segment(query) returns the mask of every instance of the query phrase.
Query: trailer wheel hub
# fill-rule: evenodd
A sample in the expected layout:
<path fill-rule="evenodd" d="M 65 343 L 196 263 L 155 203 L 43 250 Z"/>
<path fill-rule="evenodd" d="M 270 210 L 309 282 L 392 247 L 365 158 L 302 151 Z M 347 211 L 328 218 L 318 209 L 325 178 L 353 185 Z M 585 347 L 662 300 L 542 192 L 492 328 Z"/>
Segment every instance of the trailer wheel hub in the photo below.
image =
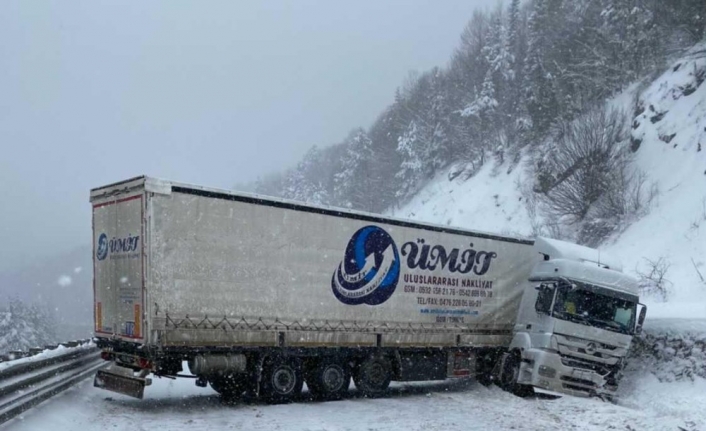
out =
<path fill-rule="evenodd" d="M 293 391 L 296 383 L 296 378 L 295 371 L 291 367 L 287 366 L 281 366 L 276 369 L 272 376 L 272 386 L 274 390 L 278 393 L 283 394 L 288 394 Z"/>
<path fill-rule="evenodd" d="M 343 386 L 344 382 L 344 378 L 343 371 L 339 367 L 335 366 L 331 366 L 326 368 L 323 374 L 323 382 L 326 388 L 330 391 L 337 391 Z"/>
<path fill-rule="evenodd" d="M 387 373 L 385 368 L 382 364 L 378 363 L 372 363 L 368 371 L 369 381 L 375 385 L 382 385 L 387 377 Z"/>

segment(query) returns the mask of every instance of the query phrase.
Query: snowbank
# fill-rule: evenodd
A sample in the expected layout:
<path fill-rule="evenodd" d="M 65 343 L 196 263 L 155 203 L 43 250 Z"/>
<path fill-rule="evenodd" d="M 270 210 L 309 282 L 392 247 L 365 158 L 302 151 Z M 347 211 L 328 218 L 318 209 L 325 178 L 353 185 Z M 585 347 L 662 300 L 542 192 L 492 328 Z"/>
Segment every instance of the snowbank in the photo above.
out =
<path fill-rule="evenodd" d="M 699 381 L 706 383 L 706 320 L 678 319 L 665 320 L 655 319 L 647 325 L 643 334 L 634 340 L 631 352 L 631 358 L 626 368 L 626 374 L 633 373 L 641 379 L 648 375 L 652 376 L 660 382 Z"/>

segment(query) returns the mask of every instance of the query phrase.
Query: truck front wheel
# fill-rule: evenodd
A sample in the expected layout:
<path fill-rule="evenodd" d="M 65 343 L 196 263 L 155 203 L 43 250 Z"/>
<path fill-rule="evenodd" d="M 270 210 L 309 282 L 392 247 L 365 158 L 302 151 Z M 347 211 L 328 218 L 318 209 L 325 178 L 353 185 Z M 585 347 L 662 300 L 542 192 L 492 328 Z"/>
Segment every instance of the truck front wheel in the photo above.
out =
<path fill-rule="evenodd" d="M 325 399 L 329 400 L 342 398 L 348 391 L 350 384 L 351 375 L 347 365 L 341 363 L 332 358 L 330 359 L 324 359 L 320 361 L 309 371 L 306 379 L 307 385 L 313 397 L 317 399 Z"/>
<path fill-rule="evenodd" d="M 365 396 L 372 397 L 376 397 L 382 395 L 389 386 L 392 376 L 392 366 L 390 360 L 381 356 L 369 356 L 361 362 L 355 371 L 353 378 L 356 386 Z"/>
<path fill-rule="evenodd" d="M 525 397 L 531 395 L 534 389 L 530 386 L 518 383 L 521 364 L 521 357 L 519 353 L 512 352 L 505 355 L 501 359 L 500 380 L 499 378 L 500 385 L 503 389 L 516 395 L 521 397 Z"/>
<path fill-rule="evenodd" d="M 279 358 L 275 357 L 268 360 L 264 364 L 262 373 L 261 394 L 265 399 L 271 402 L 277 403 L 290 401 L 301 393 L 303 381 L 301 362 L 296 358 Z"/>

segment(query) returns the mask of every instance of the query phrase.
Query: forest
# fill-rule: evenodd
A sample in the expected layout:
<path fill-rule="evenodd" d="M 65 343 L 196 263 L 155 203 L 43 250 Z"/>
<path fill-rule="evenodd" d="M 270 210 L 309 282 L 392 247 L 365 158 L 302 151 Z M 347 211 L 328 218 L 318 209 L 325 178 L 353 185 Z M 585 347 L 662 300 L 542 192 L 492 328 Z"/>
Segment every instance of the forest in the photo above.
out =
<path fill-rule="evenodd" d="M 490 11 L 478 11 L 469 19 L 449 64 L 419 73 L 411 73 L 399 86 L 392 101 L 369 127 L 355 127 L 341 142 L 328 146 L 313 146 L 294 168 L 258 179 L 254 187 L 257 193 L 313 203 L 379 213 L 403 204 L 433 177 L 446 172 L 450 180 L 470 178 L 487 162 L 509 169 L 528 169 L 533 183 L 518 185 L 527 191 L 528 212 L 541 212 L 544 222 L 536 232 L 595 246 L 644 210 L 656 193 L 639 170 L 632 168 L 631 157 L 640 147 L 639 139 L 630 138 L 630 120 L 651 107 L 643 107 L 636 99 L 632 113 L 607 109 L 605 101 L 631 84 L 647 83 L 673 58 L 705 37 L 706 5 L 702 0 L 513 0 Z M 704 71 L 698 71 L 698 84 L 704 80 Z"/>

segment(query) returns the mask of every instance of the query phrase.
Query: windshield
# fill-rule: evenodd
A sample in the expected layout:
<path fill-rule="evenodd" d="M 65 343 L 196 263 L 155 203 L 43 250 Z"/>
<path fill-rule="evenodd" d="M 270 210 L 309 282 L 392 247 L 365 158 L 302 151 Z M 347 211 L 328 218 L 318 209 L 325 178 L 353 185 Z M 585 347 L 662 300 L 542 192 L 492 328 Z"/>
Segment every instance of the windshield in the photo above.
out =
<path fill-rule="evenodd" d="M 574 282 L 570 284 L 564 282 L 559 284 L 554 305 L 554 316 L 560 319 L 567 320 L 586 325 L 624 333 L 633 333 L 637 303 L 629 299 L 619 297 L 616 292 L 594 286 Z"/>

